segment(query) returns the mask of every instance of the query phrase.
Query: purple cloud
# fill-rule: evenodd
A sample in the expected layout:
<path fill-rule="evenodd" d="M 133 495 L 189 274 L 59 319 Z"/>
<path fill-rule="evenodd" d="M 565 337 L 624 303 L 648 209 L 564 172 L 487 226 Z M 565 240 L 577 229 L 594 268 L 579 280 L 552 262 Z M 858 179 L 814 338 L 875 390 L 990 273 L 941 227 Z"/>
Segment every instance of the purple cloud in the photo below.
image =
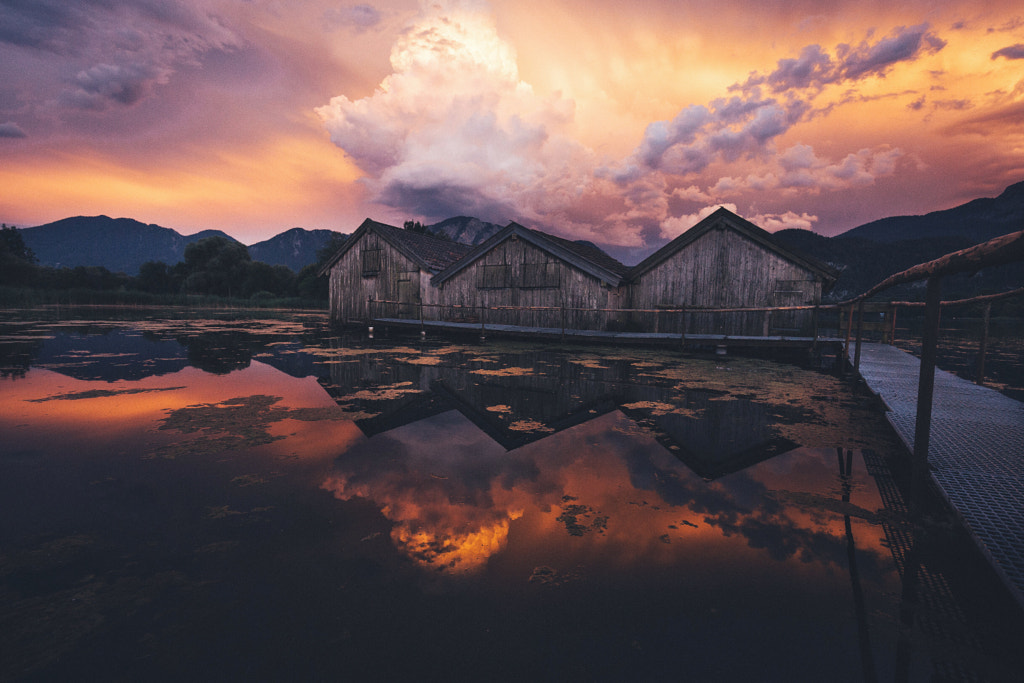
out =
<path fill-rule="evenodd" d="M 1000 57 L 1012 60 L 1024 59 L 1024 44 L 1019 43 L 1014 45 L 1006 47 L 992 53 L 991 59 L 994 60 Z"/>
<path fill-rule="evenodd" d="M 0 138 L 24 138 L 28 136 L 17 124 L 12 121 L 9 121 L 4 123 L 0 124 Z"/>
<path fill-rule="evenodd" d="M 935 53 L 945 47 L 946 42 L 928 31 L 928 23 L 912 27 L 900 27 L 894 30 L 892 34 L 872 45 L 864 41 L 858 46 L 840 45 L 837 49 L 839 64 L 837 72 L 844 80 L 855 80 L 872 75 L 884 76 L 887 71 L 897 63 L 914 59 L 923 53 Z"/>

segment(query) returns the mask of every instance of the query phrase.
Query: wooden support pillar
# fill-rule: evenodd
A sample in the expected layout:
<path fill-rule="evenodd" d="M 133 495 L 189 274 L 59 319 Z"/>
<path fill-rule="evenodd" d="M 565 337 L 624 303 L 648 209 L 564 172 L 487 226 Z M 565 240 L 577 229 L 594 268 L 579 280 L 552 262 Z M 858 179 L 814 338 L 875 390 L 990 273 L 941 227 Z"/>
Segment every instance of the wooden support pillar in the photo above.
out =
<path fill-rule="evenodd" d="M 686 342 L 687 318 L 687 312 L 685 306 L 680 309 L 680 319 L 681 341 L 681 347 L 685 348 Z"/>
<path fill-rule="evenodd" d="M 890 326 L 889 345 L 895 345 L 896 336 L 897 314 L 897 307 L 894 303 L 890 309 Z"/>
<path fill-rule="evenodd" d="M 855 349 L 854 371 L 859 373 L 859 367 L 861 354 L 863 331 L 863 323 L 864 301 L 862 300 L 858 302 L 857 313 L 857 325 Z"/>
<path fill-rule="evenodd" d="M 984 308 L 983 323 L 983 327 L 978 359 L 976 384 L 980 385 L 984 385 L 985 360 L 987 349 L 990 323 L 991 303 L 986 303 Z"/>
<path fill-rule="evenodd" d="M 561 334 L 560 340 L 563 344 L 565 340 L 565 331 L 566 323 L 565 312 L 565 308 L 564 303 L 560 305 L 560 312 Z"/>
<path fill-rule="evenodd" d="M 480 340 L 481 342 L 485 341 L 486 337 L 485 321 L 486 307 L 481 305 L 480 312 L 480 321 L 481 325 L 480 330 Z"/>
<path fill-rule="evenodd" d="M 928 458 L 930 442 L 930 433 L 939 328 L 941 277 L 932 276 L 927 281 L 925 320 L 922 342 L 920 370 L 918 390 L 911 486 L 911 508 L 919 510 L 928 471 Z"/>

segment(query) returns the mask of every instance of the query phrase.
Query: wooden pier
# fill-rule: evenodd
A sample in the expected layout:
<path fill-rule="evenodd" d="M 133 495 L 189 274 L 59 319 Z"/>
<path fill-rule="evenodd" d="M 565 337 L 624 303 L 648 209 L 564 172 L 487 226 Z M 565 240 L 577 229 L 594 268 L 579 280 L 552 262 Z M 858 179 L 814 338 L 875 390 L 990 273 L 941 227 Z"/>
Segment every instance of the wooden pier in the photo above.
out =
<path fill-rule="evenodd" d="M 1019 603 L 1024 607 L 1024 403 L 936 368 L 929 441 L 928 460 L 931 480 L 961 518 L 967 529 Z M 885 403 L 887 419 L 912 454 L 914 450 L 920 359 L 887 344 L 865 343 L 861 347 L 859 371 L 866 384 Z"/>
<path fill-rule="evenodd" d="M 499 324 L 486 324 L 479 322 L 462 322 L 379 317 L 372 320 L 369 325 L 374 328 L 392 328 L 437 333 L 478 334 L 482 339 L 490 336 L 523 339 L 602 343 L 609 344 L 651 345 L 685 347 L 744 348 L 756 348 L 760 347 L 810 349 L 816 346 L 827 347 L 834 352 L 838 351 L 843 340 L 836 337 L 789 336 L 773 335 L 754 336 L 714 334 L 686 334 L 663 332 L 618 332 L 612 331 Z"/>

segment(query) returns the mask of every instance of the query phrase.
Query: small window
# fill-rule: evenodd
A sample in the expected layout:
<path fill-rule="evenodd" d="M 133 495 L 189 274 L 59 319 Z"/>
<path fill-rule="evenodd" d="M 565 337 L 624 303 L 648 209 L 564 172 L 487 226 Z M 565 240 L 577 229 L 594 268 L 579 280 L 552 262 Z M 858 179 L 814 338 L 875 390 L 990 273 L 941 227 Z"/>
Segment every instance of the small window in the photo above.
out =
<path fill-rule="evenodd" d="M 364 277 L 370 277 L 375 276 L 380 273 L 382 265 L 382 249 L 378 248 L 364 248 L 362 251 L 362 264 L 363 266 L 362 273 Z"/>
<path fill-rule="evenodd" d="M 558 288 L 560 285 L 560 271 L 558 262 L 546 262 L 542 263 L 524 263 L 523 266 L 521 288 Z"/>
<path fill-rule="evenodd" d="M 507 264 L 484 264 L 479 267 L 480 273 L 478 288 L 483 289 L 492 289 L 509 288 L 511 276 L 510 268 Z"/>

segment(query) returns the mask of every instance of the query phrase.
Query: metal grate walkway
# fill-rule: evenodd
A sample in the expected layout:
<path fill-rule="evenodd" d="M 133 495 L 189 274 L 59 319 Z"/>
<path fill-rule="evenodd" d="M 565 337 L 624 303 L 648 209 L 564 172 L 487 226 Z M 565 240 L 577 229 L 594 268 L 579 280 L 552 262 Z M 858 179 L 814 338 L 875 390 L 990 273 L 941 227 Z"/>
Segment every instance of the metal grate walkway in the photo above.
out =
<path fill-rule="evenodd" d="M 1021 604 L 1024 605 L 1024 404 L 988 388 L 978 386 L 951 373 L 936 369 L 929 453 L 932 477 L 940 490 L 964 521 L 969 531 Z M 908 448 L 913 451 L 920 360 L 912 355 L 885 344 L 862 344 L 860 374 L 870 389 L 882 399 L 887 407 L 887 418 Z"/>

